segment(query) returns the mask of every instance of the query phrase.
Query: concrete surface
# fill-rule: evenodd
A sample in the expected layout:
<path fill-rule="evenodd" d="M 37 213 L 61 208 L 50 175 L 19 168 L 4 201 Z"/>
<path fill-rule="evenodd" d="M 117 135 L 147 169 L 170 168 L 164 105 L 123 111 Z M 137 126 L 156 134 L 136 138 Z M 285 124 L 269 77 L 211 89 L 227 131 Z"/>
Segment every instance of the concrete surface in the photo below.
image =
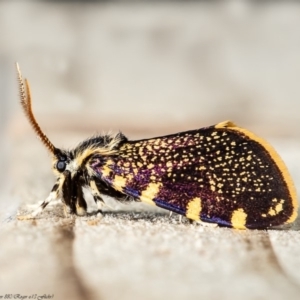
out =
<path fill-rule="evenodd" d="M 87 217 L 63 218 L 61 205 L 48 207 L 35 221 L 16 221 L 16 212 L 23 213 L 33 208 L 28 206 L 44 199 L 52 186 L 54 179 L 51 173 L 49 157 L 38 141 L 29 133 L 15 140 L 11 154 L 14 159 L 12 174 L 15 181 L 0 214 L 0 238 L 1 242 L 0 259 L 0 294 L 47 295 L 52 299 L 176 299 L 243 299 L 247 300 L 266 299 L 299 299 L 300 291 L 300 278 L 299 274 L 300 226 L 299 218 L 291 227 L 278 230 L 252 230 L 240 231 L 224 228 L 212 228 L 191 224 L 185 218 L 181 224 L 175 214 L 170 219 L 165 211 L 137 203 L 124 205 L 108 199 L 110 207 L 103 216 L 92 215 Z M 288 140 L 274 140 L 275 146 L 291 168 L 298 190 L 300 186 L 300 154 L 294 151 L 295 143 Z M 51 132 L 50 136 L 60 145 L 63 142 L 70 145 L 82 139 L 81 135 Z M 91 211 L 95 208 L 92 200 L 88 197 Z"/>

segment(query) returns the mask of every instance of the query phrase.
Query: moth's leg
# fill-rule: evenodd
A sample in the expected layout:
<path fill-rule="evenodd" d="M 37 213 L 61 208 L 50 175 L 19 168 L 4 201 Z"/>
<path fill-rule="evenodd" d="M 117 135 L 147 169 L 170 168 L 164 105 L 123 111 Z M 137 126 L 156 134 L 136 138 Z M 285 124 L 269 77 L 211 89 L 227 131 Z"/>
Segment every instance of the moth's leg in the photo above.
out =
<path fill-rule="evenodd" d="M 64 203 L 63 204 L 64 216 L 67 217 L 71 214 L 71 210 L 69 206 Z"/>
<path fill-rule="evenodd" d="M 178 215 L 178 219 L 179 223 L 182 223 L 182 218 L 183 216 L 182 215 Z M 173 214 L 173 212 L 171 211 L 169 211 L 169 218 L 171 218 Z"/>
<path fill-rule="evenodd" d="M 218 227 L 218 224 L 216 223 L 212 223 L 206 222 L 199 220 L 198 221 L 194 221 L 195 223 L 200 225 L 204 227 L 207 227 L 214 228 Z"/>
<path fill-rule="evenodd" d="M 35 204 L 27 204 L 26 207 L 33 210 L 37 208 L 43 203 L 44 203 L 44 201 L 40 201 Z M 53 200 L 48 204 L 48 208 L 50 206 L 55 206 L 62 203 L 61 199 L 59 198 L 55 199 L 57 200 Z"/>
<path fill-rule="evenodd" d="M 77 183 L 75 186 L 74 183 L 71 177 L 71 173 L 68 169 L 63 172 L 62 189 L 61 187 L 62 193 L 62 201 L 64 205 L 64 213 L 65 217 L 67 217 L 71 214 L 76 214 L 76 209 L 77 187 Z"/>
<path fill-rule="evenodd" d="M 23 220 L 34 219 L 39 213 L 43 211 L 43 210 L 51 201 L 56 200 L 58 199 L 59 193 L 59 186 L 60 188 L 59 180 L 57 180 L 57 181 L 54 185 L 49 195 L 35 211 L 28 215 L 20 216 L 16 217 L 20 220 Z"/>
<path fill-rule="evenodd" d="M 93 179 L 89 181 L 89 185 L 91 189 L 92 194 L 95 202 L 96 203 L 99 210 L 101 211 L 103 207 L 104 205 L 105 207 L 105 203 L 102 198 L 100 193 L 94 180 Z"/>
<path fill-rule="evenodd" d="M 84 198 L 82 187 L 82 185 L 78 182 L 77 186 L 76 187 L 77 191 L 76 204 L 75 202 L 76 210 L 77 215 L 81 216 L 86 215 L 87 208 L 87 204 Z"/>

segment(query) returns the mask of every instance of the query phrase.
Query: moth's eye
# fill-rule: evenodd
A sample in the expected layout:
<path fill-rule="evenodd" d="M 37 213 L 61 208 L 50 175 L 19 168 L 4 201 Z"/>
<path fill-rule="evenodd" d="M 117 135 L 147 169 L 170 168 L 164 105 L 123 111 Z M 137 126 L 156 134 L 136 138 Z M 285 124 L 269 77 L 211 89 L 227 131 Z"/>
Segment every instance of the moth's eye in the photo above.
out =
<path fill-rule="evenodd" d="M 63 172 L 65 170 L 66 166 L 66 162 L 64 161 L 58 161 L 57 165 L 56 166 L 57 170 L 61 172 Z"/>

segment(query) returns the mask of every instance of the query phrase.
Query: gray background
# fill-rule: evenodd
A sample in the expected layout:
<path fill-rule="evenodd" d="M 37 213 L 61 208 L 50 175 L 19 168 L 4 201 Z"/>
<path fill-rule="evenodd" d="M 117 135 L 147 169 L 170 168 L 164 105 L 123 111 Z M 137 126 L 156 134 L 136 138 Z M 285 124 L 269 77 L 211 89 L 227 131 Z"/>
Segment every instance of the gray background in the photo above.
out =
<path fill-rule="evenodd" d="M 274 135 L 299 136 L 298 125 L 298 106 L 300 95 L 299 83 L 300 73 L 300 17 L 300 6 L 297 2 L 241 1 L 230 1 L 172 2 L 128 2 L 16 1 L 1 1 L 0 9 L 1 114 L 5 116 L 13 104 L 12 116 L 17 116 L 20 110 L 17 106 L 14 62 L 18 61 L 25 75 L 30 79 L 34 98 L 34 108 L 38 117 L 49 129 L 75 126 L 92 130 L 113 129 L 124 129 L 139 131 L 167 132 L 202 126 L 228 119 L 261 132 Z"/>

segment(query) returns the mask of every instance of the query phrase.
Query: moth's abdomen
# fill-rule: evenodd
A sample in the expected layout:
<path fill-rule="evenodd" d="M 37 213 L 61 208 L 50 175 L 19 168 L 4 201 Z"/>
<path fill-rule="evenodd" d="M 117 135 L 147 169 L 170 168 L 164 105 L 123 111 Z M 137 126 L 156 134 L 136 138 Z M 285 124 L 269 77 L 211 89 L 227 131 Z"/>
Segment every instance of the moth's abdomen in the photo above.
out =
<path fill-rule="evenodd" d="M 229 122 L 225 122 L 214 126 L 157 138 L 125 143 L 121 148 L 118 155 L 108 161 L 104 166 L 96 168 L 96 172 L 109 184 L 116 189 L 126 194 L 144 201 L 186 216 L 191 219 L 215 223 L 236 228 L 264 228 L 291 222 L 296 218 L 298 205 L 294 188 L 292 181 L 282 161 L 270 145 L 247 130 L 240 128 Z"/>

